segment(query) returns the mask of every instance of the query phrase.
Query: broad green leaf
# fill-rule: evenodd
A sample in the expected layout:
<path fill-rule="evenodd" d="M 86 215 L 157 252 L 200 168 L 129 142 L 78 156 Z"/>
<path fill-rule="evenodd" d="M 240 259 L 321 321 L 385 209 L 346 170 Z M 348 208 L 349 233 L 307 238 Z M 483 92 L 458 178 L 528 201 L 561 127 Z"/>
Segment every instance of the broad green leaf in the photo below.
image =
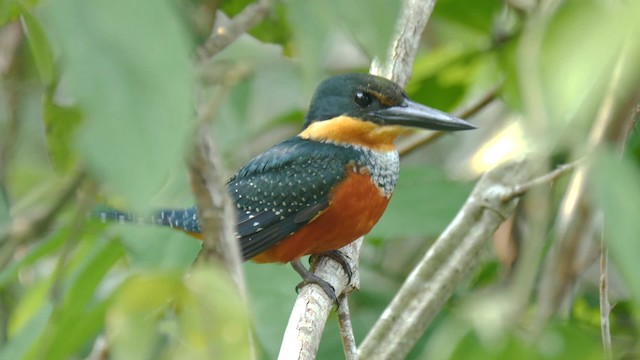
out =
<path fill-rule="evenodd" d="M 20 15 L 29 11 L 38 4 L 41 0 L 2 0 L 0 3 L 0 27 L 11 21 L 17 19 Z"/>
<path fill-rule="evenodd" d="M 21 294 L 20 301 L 13 306 L 7 329 L 7 333 L 9 337 L 13 337 L 22 332 L 44 307 L 50 306 L 50 302 L 48 298 L 48 293 L 51 287 L 52 282 L 51 279 L 38 279 L 29 283 L 29 287 Z"/>
<path fill-rule="evenodd" d="M 47 359 L 67 359 L 81 352 L 86 345 L 92 342 L 104 327 L 105 317 L 107 308 L 110 304 L 109 299 L 100 301 L 81 312 L 74 312 L 70 313 L 60 312 L 56 313 L 54 328 L 49 328 L 50 333 L 46 333 L 41 341 L 49 341 L 47 347 L 40 347 L 37 351 L 46 354 Z M 41 356 L 35 356 L 36 359 Z"/>
<path fill-rule="evenodd" d="M 610 4 L 594 0 L 574 0 L 565 2 L 549 23 L 546 29 L 539 59 L 540 70 L 542 78 L 547 109 L 552 121 L 563 123 L 577 115 L 582 118 L 584 108 L 591 108 L 593 113 L 607 90 L 607 86 L 617 59 L 622 56 L 623 43 L 628 39 L 630 44 L 635 44 L 640 34 L 636 15 L 640 9 L 637 3 L 620 3 Z M 637 53 L 633 54 L 627 53 L 623 56 L 633 56 L 628 60 L 630 67 L 625 69 L 624 80 L 631 82 L 626 86 L 635 86 L 633 79 L 638 77 L 638 69 L 634 66 L 638 61 Z M 531 45 L 526 42 L 521 42 L 522 46 Z M 590 120 L 593 116 L 584 116 Z M 529 69 L 520 68 L 521 72 Z M 584 138 L 580 136 L 579 141 Z"/>
<path fill-rule="evenodd" d="M 174 274 L 148 274 L 131 277 L 124 282 L 117 291 L 113 304 L 108 311 L 106 322 L 106 335 L 110 344 L 110 352 L 113 357 L 119 359 L 152 359 L 157 353 L 154 348 L 159 345 L 158 340 L 162 336 L 163 328 L 167 329 L 167 325 L 160 328 L 159 324 L 164 313 L 168 311 L 174 300 L 182 297 L 186 290 L 179 276 Z"/>
<path fill-rule="evenodd" d="M 248 32 L 251 35 L 263 42 L 276 43 L 286 47 L 290 42 L 293 36 L 293 32 L 287 20 L 287 8 L 284 3 L 276 2 L 273 6 L 271 13 L 261 22 Z"/>
<path fill-rule="evenodd" d="M 386 55 L 399 13 L 401 1 L 395 0 L 354 0 L 350 1 L 334 0 L 323 2 L 317 2 L 323 4 L 326 8 L 326 12 L 331 18 L 327 20 L 335 19 L 339 20 L 338 25 L 347 31 L 370 58 L 377 57 L 382 58 Z"/>
<path fill-rule="evenodd" d="M 607 243 L 616 267 L 622 274 L 637 307 L 640 307 L 640 273 L 638 269 L 638 256 L 640 252 L 640 243 L 637 238 L 640 233 L 640 189 L 635 185 L 640 184 L 640 174 L 637 168 L 625 158 L 621 161 L 619 157 L 611 152 L 603 152 L 597 159 L 592 172 L 592 182 L 595 199 L 604 212 L 604 227 Z"/>
<path fill-rule="evenodd" d="M 494 22 L 494 18 L 499 12 L 503 5 L 503 1 L 499 0 L 483 0 L 470 2 L 466 0 L 442 0 L 437 2 L 432 16 L 434 20 L 443 19 L 473 30 L 483 34 L 490 35 Z"/>
<path fill-rule="evenodd" d="M 329 41 L 338 30 L 342 30 L 353 39 L 353 43 L 359 47 L 369 58 L 384 56 L 390 43 L 399 9 L 400 1 L 379 0 L 369 1 L 365 0 L 343 1 L 338 0 L 309 2 L 301 0 L 294 0 L 289 3 L 288 12 L 290 26 L 296 30 L 293 34 L 296 50 L 300 57 L 306 79 L 311 83 L 316 84 L 320 78 L 321 70 L 325 63 L 339 65 L 343 60 L 339 58 L 329 58 L 326 51 L 331 48 Z"/>
<path fill-rule="evenodd" d="M 177 162 L 182 161 L 192 116 L 192 71 L 189 57 L 190 45 L 182 25 L 180 16 L 168 0 L 112 1 L 90 0 L 54 0 L 42 11 L 54 42 L 60 45 L 64 71 L 62 76 L 85 116 L 83 126 L 79 129 L 75 143 L 88 168 L 106 183 L 129 200 L 134 208 L 143 208 L 153 194 L 157 192 Z"/>
<path fill-rule="evenodd" d="M 46 354 L 52 358 L 65 358 L 77 351 L 86 343 L 95 337 L 102 327 L 107 304 L 104 300 L 98 299 L 97 290 L 107 272 L 122 256 L 124 252 L 118 241 L 103 241 L 93 245 L 92 250 L 65 280 L 62 287 L 61 302 L 56 308 L 44 334 L 38 344 L 32 351 L 33 356 L 37 358 L 41 354 Z"/>
<path fill-rule="evenodd" d="M 186 270 L 191 266 L 201 248 L 202 243 L 181 232 L 165 227 L 129 225 L 125 226 L 114 224 L 113 227 L 120 227 L 117 229 L 111 229 L 119 233 L 125 247 L 131 267 L 135 269 L 165 269 Z"/>
<path fill-rule="evenodd" d="M 124 250 L 121 244 L 117 241 L 113 239 L 99 241 L 92 248 L 90 253 L 83 257 L 82 261 L 68 278 L 65 282 L 65 290 L 64 299 L 62 305 L 67 312 L 80 311 L 86 307 L 95 295 L 95 291 L 105 275 L 109 270 L 124 254 Z"/>
<path fill-rule="evenodd" d="M 52 313 L 52 305 L 48 303 L 41 307 L 38 311 L 20 331 L 18 334 L 9 338 L 4 346 L 0 350 L 0 360 L 5 360 L 24 359 L 29 351 L 37 341 L 43 332 Z"/>
<path fill-rule="evenodd" d="M 281 47 L 275 45 L 260 43 L 248 36 L 242 36 L 214 58 L 210 69 L 219 69 L 230 66 L 232 72 L 236 66 L 251 69 L 251 74 L 231 88 L 223 105 L 215 117 L 214 128 L 219 147 L 233 165 L 229 168 L 234 168 L 274 143 L 277 139 L 269 139 L 262 148 L 253 149 L 249 146 L 238 147 L 238 143 L 247 144 L 260 142 L 259 136 L 265 135 L 274 125 L 277 120 L 293 111 L 301 111 L 307 104 L 309 95 L 302 91 L 300 69 L 296 63 L 283 55 Z M 299 128 L 302 124 L 304 116 L 299 116 L 295 127 Z"/>
<path fill-rule="evenodd" d="M 239 13 L 248 5 L 249 5 L 255 2 L 251 0 L 228 0 L 220 2 L 220 10 L 229 16 L 233 17 Z"/>
<path fill-rule="evenodd" d="M 328 16 L 322 3 L 316 1 L 312 2 L 301 0 L 294 0 L 289 3 L 288 14 L 288 20 L 292 28 L 296 29 L 293 36 L 297 54 L 301 61 L 302 70 L 307 81 L 314 84 L 320 80 L 322 71 L 321 70 L 326 52 L 329 32 L 331 24 L 327 20 Z"/>
<path fill-rule="evenodd" d="M 530 24 L 518 39 L 517 48 L 506 51 L 504 61 L 506 65 L 505 100 L 515 108 L 528 112 L 531 126 L 553 134 L 547 141 L 567 143 L 571 141 L 577 146 L 582 146 L 587 132 L 612 78 L 617 77 L 617 96 L 624 97 L 626 92 L 632 91 L 640 75 L 636 65 L 640 59 L 637 39 L 640 35 L 640 28 L 635 15 L 640 11 L 639 2 L 606 2 L 595 0 L 570 0 L 561 3 L 554 13 Z M 620 58 L 625 58 L 626 66 L 615 76 L 614 71 Z M 561 140 L 557 136 L 568 137 Z M 542 118 L 536 114 L 545 114 Z M 548 124 L 541 121 L 548 120 Z"/>
<path fill-rule="evenodd" d="M 9 197 L 6 189 L 4 184 L 0 184 L 0 228 L 10 225 L 11 218 L 10 207 Z M 0 276 L 1 278 L 2 271 L 0 271 Z"/>
<path fill-rule="evenodd" d="M 44 84 L 49 85 L 54 81 L 54 56 L 46 34 L 39 21 L 29 12 L 25 11 L 22 15 L 22 21 L 26 36 L 28 40 L 29 47 L 33 56 L 36 67 Z"/>
<path fill-rule="evenodd" d="M 472 187 L 470 184 L 456 182 L 448 179 L 442 171 L 433 167 L 413 167 L 406 166 L 402 167 L 398 184 L 390 203 L 382 218 L 372 230 L 369 236 L 386 238 L 418 235 L 423 236 L 434 236 L 442 232 L 455 215 L 465 200 Z"/>
<path fill-rule="evenodd" d="M 71 170 L 78 157 L 72 146 L 72 141 L 82 123 L 82 116 L 81 111 L 77 107 L 58 105 L 54 103 L 53 94 L 49 91 L 45 97 L 44 101 L 43 114 L 46 130 L 46 138 L 50 157 L 55 168 L 60 171 L 67 171 Z"/>
<path fill-rule="evenodd" d="M 251 359 L 249 341 L 252 331 L 245 302 L 240 298 L 235 288 L 229 281 L 225 274 L 217 269 L 207 268 L 197 268 L 185 280 L 186 292 L 179 304 L 179 329 L 181 333 L 181 339 L 172 350 L 172 358 L 183 357 L 193 359 Z"/>
<path fill-rule="evenodd" d="M 278 264 L 257 264 L 248 261 L 244 266 L 247 280 L 247 288 L 250 293 L 252 313 L 254 317 L 256 335 L 259 343 L 267 357 L 273 360 L 277 358 L 283 334 L 292 308 L 296 298 L 295 287 L 301 280 L 299 275 L 288 265 Z"/>
<path fill-rule="evenodd" d="M 10 282 L 15 281 L 20 270 L 33 264 L 38 260 L 45 256 L 50 256 L 62 246 L 70 234 L 68 229 L 63 229 L 58 231 L 47 239 L 37 243 L 26 255 L 18 260 L 11 263 L 0 271 L 0 290 L 4 289 Z"/>
<path fill-rule="evenodd" d="M 221 272 L 208 269 L 197 269 L 184 279 L 176 273 L 133 276 L 121 286 L 107 317 L 107 331 L 112 357 L 121 359 L 176 358 L 201 359 L 250 359 L 248 338 L 250 330 L 247 312 L 234 288 Z"/>
<path fill-rule="evenodd" d="M 482 329 L 468 332 L 459 342 L 452 344 L 448 341 L 442 341 L 438 344 L 431 344 L 428 348 L 430 352 L 423 354 L 421 358 L 427 358 L 436 360 L 445 359 L 494 359 L 498 360 L 519 359 L 532 359 L 597 360 L 603 357 L 599 332 L 583 328 L 574 322 L 569 324 L 555 325 L 549 327 L 539 336 L 533 344 L 520 338 L 518 332 L 512 332 L 492 341 L 486 338 L 486 334 L 482 334 Z M 444 349 L 455 344 L 455 348 L 452 353 Z M 434 351 L 437 355 L 439 350 L 441 356 L 434 356 Z M 442 354 L 450 354 L 446 358 Z"/>

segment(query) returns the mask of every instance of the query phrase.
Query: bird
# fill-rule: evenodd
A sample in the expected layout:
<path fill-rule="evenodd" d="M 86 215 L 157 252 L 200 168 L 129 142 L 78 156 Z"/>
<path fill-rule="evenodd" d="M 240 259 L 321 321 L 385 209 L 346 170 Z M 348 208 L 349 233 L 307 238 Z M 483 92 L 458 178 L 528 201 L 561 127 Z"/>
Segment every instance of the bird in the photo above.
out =
<path fill-rule="evenodd" d="M 229 195 L 235 207 L 236 235 L 243 259 L 261 263 L 290 263 L 303 279 L 302 285 L 315 282 L 331 297 L 336 299 L 332 287 L 303 266 L 300 260 L 304 255 L 329 255 L 347 267 L 346 262 L 337 250 L 368 233 L 382 216 L 393 194 L 399 175 L 399 156 L 394 140 L 400 135 L 414 128 L 448 131 L 469 130 L 476 127 L 459 118 L 411 100 L 403 88 L 394 82 L 385 78 L 365 73 L 353 73 L 334 76 L 322 81 L 314 92 L 300 133 L 273 146 L 246 163 L 226 183 Z M 181 230 L 197 238 L 202 239 L 197 206 L 183 209 L 166 209 L 155 212 L 148 222 Z M 137 220 L 133 214 L 112 210 L 103 210 L 96 215 L 103 221 L 133 222 Z M 346 273 L 351 276 L 351 269 L 345 268 Z"/>

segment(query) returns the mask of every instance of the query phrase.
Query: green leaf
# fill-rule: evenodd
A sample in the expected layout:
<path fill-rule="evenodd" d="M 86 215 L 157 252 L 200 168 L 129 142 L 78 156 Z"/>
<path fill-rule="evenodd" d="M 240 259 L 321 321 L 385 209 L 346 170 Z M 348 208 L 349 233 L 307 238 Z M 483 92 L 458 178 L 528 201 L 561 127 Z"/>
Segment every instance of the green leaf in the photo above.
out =
<path fill-rule="evenodd" d="M 66 289 L 63 302 L 63 307 L 65 307 L 67 312 L 80 311 L 85 308 L 93 298 L 95 290 L 107 272 L 124 254 L 124 250 L 121 244 L 113 239 L 104 240 L 94 245 L 91 252 L 87 255 L 65 282 Z"/>
<path fill-rule="evenodd" d="M 248 338 L 250 334 L 249 320 L 244 305 L 236 291 L 222 272 L 211 269 L 196 269 L 185 279 L 175 273 L 134 276 L 129 279 L 122 285 L 107 316 L 107 335 L 109 339 L 111 356 L 118 359 L 180 358 L 197 359 L 250 359 Z"/>
<path fill-rule="evenodd" d="M 11 21 L 17 19 L 20 15 L 29 11 L 38 4 L 41 0 L 2 0 L 0 3 L 0 27 Z"/>
<path fill-rule="evenodd" d="M 0 184 L 0 227 L 9 226 L 11 219 L 10 206 L 9 197 L 6 188 L 4 184 Z M 0 270 L 0 274 L 2 273 Z"/>
<path fill-rule="evenodd" d="M 404 166 L 401 170 L 399 181 L 396 189 L 388 207 L 381 219 L 371 232 L 369 236 L 386 238 L 418 235 L 423 236 L 434 236 L 442 232 L 455 215 L 471 190 L 472 185 L 453 181 L 447 178 L 441 170 L 433 167 L 412 167 Z"/>
<path fill-rule="evenodd" d="M 259 264 L 248 262 L 244 264 L 247 282 L 247 288 L 250 293 L 252 312 L 254 317 L 257 339 L 268 358 L 277 359 L 283 334 L 292 308 L 296 298 L 295 287 L 301 280 L 299 276 L 290 266 L 281 264 Z"/>
<path fill-rule="evenodd" d="M 45 240 L 37 243 L 26 255 L 18 260 L 11 263 L 0 271 L 0 290 L 4 289 L 11 281 L 15 281 L 20 270 L 35 263 L 40 258 L 51 255 L 68 239 L 69 233 L 69 229 L 61 229 Z"/>
<path fill-rule="evenodd" d="M 376 57 L 383 58 L 390 44 L 391 37 L 393 33 L 400 8 L 401 1 L 395 0 L 353 0 L 349 1 L 335 0 L 319 2 L 326 7 L 326 11 L 332 19 L 338 19 L 341 27 L 347 30 L 370 58 Z"/>
<path fill-rule="evenodd" d="M 293 33 L 296 48 L 299 52 L 306 79 L 311 83 L 318 83 L 325 61 L 336 63 L 336 59 L 326 57 L 329 46 L 330 35 L 337 33 L 335 29 L 342 30 L 352 37 L 355 43 L 369 58 L 384 56 L 390 43 L 399 9 L 400 1 L 378 0 L 362 0 L 342 1 L 338 0 L 309 2 L 301 0 L 294 0 L 289 3 L 288 12 L 289 22 L 292 28 L 297 30 Z"/>
<path fill-rule="evenodd" d="M 60 45 L 64 67 L 63 80 L 67 79 L 69 88 L 85 115 L 84 123 L 77 134 L 75 144 L 92 172 L 132 202 L 132 207 L 140 209 L 166 180 L 169 172 L 182 158 L 190 128 L 189 121 L 192 117 L 192 70 L 189 57 L 190 45 L 181 22 L 181 18 L 169 1 L 145 0 L 136 1 L 120 0 L 105 1 L 97 0 L 53 0 L 42 14 L 51 30 L 52 39 Z"/>
<path fill-rule="evenodd" d="M 181 232 L 169 228 L 150 226 L 139 226 L 135 225 L 125 226 L 120 226 L 114 224 L 114 226 L 122 227 L 117 230 L 121 237 L 127 253 L 129 257 L 130 264 L 133 268 L 152 269 L 164 269 L 187 270 L 193 263 L 197 255 L 201 248 L 202 243 Z"/>
<path fill-rule="evenodd" d="M 483 0 L 470 2 L 466 0 L 442 0 L 437 2 L 433 14 L 433 19 L 443 19 L 484 34 L 490 34 L 494 23 L 494 18 L 503 6 L 503 0 Z"/>
<path fill-rule="evenodd" d="M 455 346 L 455 350 L 451 353 L 449 348 L 452 344 L 446 341 L 438 344 L 432 344 L 427 348 L 430 352 L 425 352 L 421 358 L 438 359 L 444 359 L 443 354 L 450 355 L 445 359 L 532 359 L 595 360 L 603 358 L 602 350 L 597 332 L 582 328 L 575 323 L 549 326 L 536 340 L 532 345 L 530 340 L 522 339 L 516 332 L 508 333 L 503 336 L 490 340 L 487 329 L 480 329 L 468 332 Z"/>
<path fill-rule="evenodd" d="M 104 326 L 106 312 L 111 300 L 104 300 L 98 302 L 90 307 L 81 312 L 65 313 L 59 312 L 55 322 L 54 334 L 50 334 L 51 340 L 48 347 L 39 351 L 46 354 L 49 359 L 67 359 L 78 353 L 100 333 Z"/>
<path fill-rule="evenodd" d="M 458 47 L 442 46 L 430 50 L 427 54 L 420 55 L 416 60 L 412 79 L 407 86 L 407 91 L 413 100 L 441 110 L 449 111 L 456 108 L 469 92 L 473 92 L 474 88 L 487 87 L 486 80 L 481 77 L 486 76 L 491 77 L 487 68 L 492 59 L 485 52 L 474 49 L 464 50 Z M 489 82 L 490 86 L 497 83 L 497 79 Z"/>
<path fill-rule="evenodd" d="M 54 56 L 46 34 L 39 21 L 29 12 L 25 11 L 22 15 L 23 25 L 30 49 L 32 54 L 39 74 L 45 85 L 48 85 L 52 83 L 54 79 Z"/>
<path fill-rule="evenodd" d="M 282 3 L 275 3 L 269 15 L 261 22 L 248 32 L 248 33 L 263 42 L 276 43 L 285 46 L 291 41 L 292 35 L 292 31 L 287 20 L 287 7 Z"/>
<path fill-rule="evenodd" d="M 55 310 L 46 330 L 37 347 L 32 350 L 34 356 L 38 357 L 37 354 L 46 354 L 51 358 L 67 358 L 96 336 L 99 332 L 103 325 L 108 302 L 96 298 L 97 290 L 108 270 L 121 258 L 124 253 L 122 246 L 116 241 L 104 241 L 93 245 L 91 251 L 66 279 L 64 283 L 64 294 L 61 304 Z"/>
<path fill-rule="evenodd" d="M 72 147 L 72 140 L 76 134 L 83 120 L 81 111 L 77 107 L 69 106 L 63 106 L 55 104 L 53 99 L 53 95 L 50 90 L 45 97 L 44 102 L 43 115 L 46 131 L 46 138 L 50 157 L 52 161 L 54 168 L 60 171 L 68 171 L 72 169 L 77 159 L 78 155 Z"/>
<path fill-rule="evenodd" d="M 0 349 L 0 360 L 24 359 L 29 350 L 31 349 L 43 332 L 52 313 L 52 305 L 48 303 L 43 306 L 40 309 L 29 321 L 16 336 L 9 338 L 7 344 Z"/>
<path fill-rule="evenodd" d="M 640 183 L 640 171 L 626 158 L 620 160 L 619 156 L 611 152 L 603 152 L 597 159 L 594 165 L 591 178 L 595 189 L 594 197 L 604 213 L 604 228 L 611 255 L 617 268 L 621 273 L 625 280 L 637 306 L 640 307 L 640 272 L 638 272 L 638 256 L 640 252 L 640 244 L 637 240 L 640 233 L 640 195 L 640 189 L 635 185 Z"/>
<path fill-rule="evenodd" d="M 296 50 L 299 55 L 302 69 L 306 80 L 310 83 L 316 84 L 321 77 L 324 56 L 329 35 L 330 23 L 326 20 L 328 17 L 321 3 L 316 1 L 312 2 L 301 0 L 294 0 L 289 3 L 288 13 L 288 20 L 292 28 L 296 29 L 293 35 Z"/>

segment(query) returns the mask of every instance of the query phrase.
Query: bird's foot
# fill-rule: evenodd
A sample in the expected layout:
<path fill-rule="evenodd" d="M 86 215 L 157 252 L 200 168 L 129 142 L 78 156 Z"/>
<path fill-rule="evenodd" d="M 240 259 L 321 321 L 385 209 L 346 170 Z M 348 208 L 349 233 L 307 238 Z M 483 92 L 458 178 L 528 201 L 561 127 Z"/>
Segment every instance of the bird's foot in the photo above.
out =
<path fill-rule="evenodd" d="M 315 270 L 317 264 L 321 257 L 325 256 L 330 258 L 337 262 L 341 265 L 343 270 L 348 278 L 348 283 L 351 283 L 353 271 L 348 261 L 349 257 L 343 253 L 338 250 L 331 250 L 329 251 L 310 255 L 309 260 L 310 269 L 311 271 Z"/>
<path fill-rule="evenodd" d="M 292 261 L 291 264 L 295 271 L 302 277 L 303 281 L 295 287 L 297 293 L 303 287 L 309 284 L 317 284 L 338 307 L 338 299 L 334 287 L 326 281 L 304 267 L 299 259 L 298 260 Z"/>

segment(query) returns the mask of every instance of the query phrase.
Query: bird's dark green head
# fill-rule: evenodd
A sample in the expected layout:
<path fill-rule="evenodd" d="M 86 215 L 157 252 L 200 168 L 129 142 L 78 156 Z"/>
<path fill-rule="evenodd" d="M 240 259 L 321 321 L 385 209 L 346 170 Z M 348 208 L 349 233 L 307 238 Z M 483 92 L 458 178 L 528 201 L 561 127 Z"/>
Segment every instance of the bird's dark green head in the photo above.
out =
<path fill-rule="evenodd" d="M 397 84 L 387 79 L 369 74 L 355 73 L 331 77 L 320 84 L 314 93 L 309 110 L 305 118 L 304 129 L 315 122 L 330 120 L 342 116 L 373 123 L 377 125 L 391 125 L 450 131 L 472 129 L 476 127 L 451 115 L 415 102 L 409 99 L 405 91 Z"/>

